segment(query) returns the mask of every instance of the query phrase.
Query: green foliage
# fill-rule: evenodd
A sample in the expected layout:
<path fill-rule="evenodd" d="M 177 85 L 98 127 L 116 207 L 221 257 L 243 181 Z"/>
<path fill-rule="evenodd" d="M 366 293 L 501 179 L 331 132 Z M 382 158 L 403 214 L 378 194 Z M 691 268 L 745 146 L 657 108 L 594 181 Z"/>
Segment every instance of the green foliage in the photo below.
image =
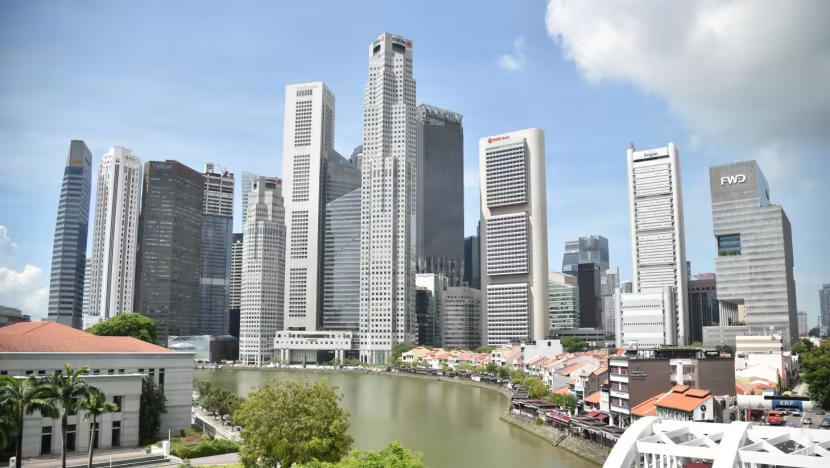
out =
<path fill-rule="evenodd" d="M 406 343 L 399 343 L 394 346 L 392 352 L 389 358 L 389 362 L 393 363 L 399 359 L 403 353 L 407 352 L 415 348 L 415 345 L 410 344 Z"/>
<path fill-rule="evenodd" d="M 363 363 L 358 359 L 349 358 L 345 358 L 344 360 L 343 358 L 342 365 L 344 366 L 357 367 L 362 365 Z"/>
<path fill-rule="evenodd" d="M 171 446 L 171 453 L 175 456 L 184 459 L 190 459 L 237 452 L 240 450 L 240 443 L 225 439 L 214 439 L 212 440 L 204 440 L 193 446 L 188 446 L 180 442 L 174 442 Z"/>
<path fill-rule="evenodd" d="M 84 420 L 90 421 L 90 436 L 89 440 L 93 440 L 96 423 L 97 418 L 103 414 L 117 411 L 118 407 L 113 403 L 108 403 L 104 393 L 96 388 L 92 387 L 86 392 L 84 401 L 79 404 L 79 408 L 85 412 L 84 416 Z M 92 466 L 93 460 L 94 444 L 89 444 L 88 455 L 88 467 Z"/>
<path fill-rule="evenodd" d="M 798 342 L 792 345 L 791 352 L 795 354 L 800 354 L 804 352 L 811 351 L 814 347 L 813 342 L 807 339 L 803 339 Z"/>
<path fill-rule="evenodd" d="M 4 438 L 16 437 L 15 449 L 16 463 L 16 468 L 20 468 L 22 463 L 23 428 L 24 417 L 38 411 L 44 414 L 54 414 L 54 405 L 51 399 L 51 389 L 45 381 L 30 377 L 26 379 L 17 379 L 9 377 L 0 377 L 0 406 L 3 416 L 7 419 L 4 423 Z"/>
<path fill-rule="evenodd" d="M 726 354 L 734 356 L 735 351 L 733 347 L 727 344 L 720 344 L 722 345 L 717 345 L 715 346 L 715 350 L 722 354 Z"/>
<path fill-rule="evenodd" d="M 498 367 L 498 366 L 495 362 L 491 361 L 487 362 L 484 366 L 484 372 L 485 372 L 492 375 L 496 374 Z"/>
<path fill-rule="evenodd" d="M 201 406 L 212 413 L 221 416 L 231 415 L 237 409 L 244 399 L 234 393 L 224 389 L 216 387 L 209 387 L 204 395 L 199 397 L 199 402 Z"/>
<path fill-rule="evenodd" d="M 830 340 L 825 340 L 820 346 L 804 352 L 799 356 L 802 373 L 804 380 L 808 385 L 809 389 L 809 393 L 813 401 L 817 402 L 823 409 L 830 410 Z"/>
<path fill-rule="evenodd" d="M 527 392 L 531 399 L 543 399 L 551 392 L 548 386 L 544 384 L 540 378 L 533 376 L 528 376 L 518 379 L 513 379 L 512 383 L 521 385 Z"/>
<path fill-rule="evenodd" d="M 142 444 L 151 442 L 157 439 L 161 421 L 160 422 L 161 414 L 167 413 L 166 406 L 167 400 L 162 391 L 154 381 L 145 375 L 142 381 L 142 391 L 140 400 L 139 419 L 139 439 Z"/>
<path fill-rule="evenodd" d="M 89 333 L 100 336 L 126 336 L 135 338 L 153 344 L 157 344 L 157 328 L 155 322 L 151 319 L 137 313 L 128 313 L 114 316 L 102 322 L 96 324 L 86 330 Z"/>
<path fill-rule="evenodd" d="M 208 381 L 198 380 L 194 379 L 193 384 L 194 389 L 197 393 L 197 399 L 200 399 L 207 395 L 212 388 L 212 384 Z"/>
<path fill-rule="evenodd" d="M 576 410 L 578 402 L 576 396 L 569 394 L 565 395 L 561 394 L 550 394 L 546 400 L 550 403 L 556 405 L 570 413 Z"/>
<path fill-rule="evenodd" d="M 506 379 L 511 376 L 511 372 L 510 369 L 505 366 L 498 366 L 496 370 L 496 372 L 500 378 L 505 379 Z"/>
<path fill-rule="evenodd" d="M 405 448 L 395 441 L 388 446 L 380 451 L 355 450 L 349 453 L 347 457 L 337 462 L 323 462 L 315 460 L 306 464 L 295 466 L 295 468 L 425 468 L 422 459 L 423 455 L 419 452 L 414 452 Z"/>
<path fill-rule="evenodd" d="M 520 380 L 524 379 L 525 376 L 523 371 L 520 369 L 517 369 L 513 370 L 509 370 L 509 375 L 512 381 L 515 383 Z"/>
<path fill-rule="evenodd" d="M 820 326 L 819 328 L 818 326 L 813 328 L 808 331 L 808 337 L 820 337 Z"/>
<path fill-rule="evenodd" d="M 498 348 L 495 346 L 481 346 L 475 350 L 476 352 L 481 353 L 490 353 Z"/>
<path fill-rule="evenodd" d="M 449 371 L 449 365 L 445 362 L 441 362 L 440 366 L 442 371 L 443 372 L 445 373 Z"/>
<path fill-rule="evenodd" d="M 569 353 L 585 351 L 588 347 L 588 344 L 586 342 L 582 341 L 575 337 L 565 337 L 560 340 L 564 352 Z"/>
<path fill-rule="evenodd" d="M 77 413 L 80 407 L 81 401 L 92 389 L 82 377 L 85 372 L 88 372 L 88 368 L 73 369 L 69 364 L 65 364 L 63 372 L 54 374 L 49 381 L 52 397 L 54 407 L 54 411 L 46 415 L 60 419 L 61 423 L 61 467 L 66 468 L 66 444 L 68 424 L 68 417 Z"/>
<path fill-rule="evenodd" d="M 704 348 L 704 344 L 701 342 L 694 342 L 690 344 L 689 347 L 698 348 Z"/>
<path fill-rule="evenodd" d="M 460 363 L 456 364 L 455 369 L 457 371 L 472 372 L 475 368 L 472 364 L 465 362 Z"/>
<path fill-rule="evenodd" d="M 341 397 L 336 387 L 319 382 L 312 383 L 283 380 L 273 382 L 258 388 L 243 402 L 233 415 L 235 421 L 243 427 L 241 437 L 245 442 L 240 451 L 240 458 L 246 467 L 275 467 L 279 465 L 287 467 L 295 463 L 308 463 L 315 459 L 324 462 L 337 462 L 349 451 L 354 439 L 347 433 L 349 426 L 349 413 L 339 407 Z"/>

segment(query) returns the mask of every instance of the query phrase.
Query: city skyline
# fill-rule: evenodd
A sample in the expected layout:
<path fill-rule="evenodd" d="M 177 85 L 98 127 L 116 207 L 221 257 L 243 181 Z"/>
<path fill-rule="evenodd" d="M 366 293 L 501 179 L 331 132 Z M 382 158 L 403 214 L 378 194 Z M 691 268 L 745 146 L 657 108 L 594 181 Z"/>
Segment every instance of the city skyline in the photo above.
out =
<path fill-rule="evenodd" d="M 533 32 L 513 27 L 484 42 L 484 50 L 470 54 L 469 70 L 455 70 L 462 79 L 487 70 L 505 83 L 490 90 L 499 102 L 521 84 L 539 93 L 535 102 L 558 102 L 554 113 L 526 99 L 512 99 L 504 105 L 485 104 L 484 86 L 440 81 L 437 69 L 447 66 L 448 54 L 441 52 L 439 36 L 418 25 L 416 19 L 389 18 L 382 28 L 407 35 L 420 46 L 414 79 L 419 80 L 419 102 L 429 102 L 465 114 L 465 234 L 473 234 L 478 220 L 476 138 L 507 128 L 542 127 L 549 135 L 546 151 L 548 172 L 549 264 L 557 265 L 564 241 L 590 232 L 602 233 L 615 247 L 610 263 L 620 266 L 621 280 L 632 279 L 625 204 L 624 162 L 618 155 L 620 146 L 633 139 L 638 147 L 658 146 L 662 141 L 676 141 L 686 156 L 683 163 L 688 258 L 697 271 L 713 271 L 716 254 L 711 232 L 705 181 L 707 167 L 755 157 L 769 171 L 778 199 L 792 221 L 799 309 L 807 311 L 812 325 L 819 311 L 816 290 L 829 280 L 825 262 L 808 254 L 820 246 L 820 232 L 826 232 L 829 218 L 815 215 L 828 190 L 812 176 L 830 168 L 827 161 L 808 151 L 790 166 L 781 164 L 789 152 L 803 152 L 774 141 L 728 145 L 684 120 L 671 110 L 671 96 L 644 96 L 642 80 L 629 79 L 633 90 L 602 83 L 587 84 L 568 57 L 568 47 L 579 47 L 559 22 L 550 29 L 563 37 L 565 52 L 544 33 L 544 12 L 520 10 L 510 14 L 536 25 Z M 334 146 L 346 155 L 360 142 L 359 120 L 364 76 L 358 51 L 378 28 L 363 24 L 332 47 L 346 51 L 344 60 L 335 64 L 338 69 L 348 70 L 342 78 L 325 67 L 302 61 L 290 74 L 266 70 L 268 86 L 260 85 L 249 95 L 237 96 L 222 88 L 215 94 L 209 82 L 197 80 L 193 90 L 179 96 L 188 107 L 206 103 L 214 93 L 221 105 L 240 97 L 229 116 L 187 123 L 175 117 L 159 117 L 159 122 L 142 120 L 141 111 L 114 117 L 105 112 L 90 113 L 74 103 L 78 94 L 91 98 L 91 107 L 119 96 L 129 108 L 150 109 L 109 85 L 93 91 L 88 82 L 59 71 L 65 82 L 41 77 L 40 88 L 81 117 L 66 119 L 66 111 L 50 117 L 25 78 L 43 68 L 55 51 L 38 49 L 29 58 L 12 57 L 19 62 L 7 86 L 0 87 L 0 98 L 10 103 L 0 114 L 14 159 L 10 177 L 0 185 L 3 233 L 1 284 L 20 285 L 20 298 L 12 297 L 8 289 L 0 290 L 0 301 L 37 317 L 45 317 L 52 227 L 66 142 L 76 137 L 87 142 L 93 155 L 93 171 L 97 169 L 108 145 L 126 145 L 147 160 L 175 159 L 193 168 L 208 160 L 216 161 L 234 172 L 279 173 L 281 158 L 279 151 L 251 151 L 256 147 L 280 147 L 281 86 L 301 78 L 329 80 L 338 93 L 339 127 L 344 129 Z M 22 10 L 23 18 L 9 29 L 11 35 L 42 45 L 53 39 L 60 29 L 35 39 L 20 30 L 35 19 L 57 22 L 59 17 L 90 14 L 82 8 L 44 11 L 11 6 Z M 136 88 L 136 95 L 150 95 L 155 116 L 167 113 L 168 106 L 156 103 L 177 94 L 183 77 L 144 72 L 138 74 L 150 78 L 148 88 Z M 232 135 L 221 135 L 214 129 L 244 109 L 253 122 L 249 142 L 233 127 Z M 587 114 L 598 105 L 634 108 L 636 119 L 613 114 L 588 125 Z M 530 71 L 547 79 L 553 69 L 564 72 L 559 91 L 534 87 Z M 153 46 L 134 41 L 137 48 L 129 57 L 139 66 L 146 65 Z M 598 173 L 597 183 L 570 182 L 568 174 L 590 170 Z M 68 40 L 77 47 L 90 47 L 93 55 L 106 45 L 88 45 L 92 37 L 82 36 Z M 88 19 L 95 22 L 125 10 L 104 8 Z M 175 71 L 185 72 L 201 58 L 197 56 Z M 76 65 L 58 61 L 56 67 L 74 71 Z M 518 63 L 516 71 L 500 68 L 499 63 Z M 599 200 L 608 205 L 586 218 Z M 91 73 L 108 62 L 92 60 Z M 587 129 L 602 136 L 591 142 L 586 136 Z M 256 75 L 249 67 L 237 80 Z M 37 132 L 39 141 L 31 141 L 25 132 Z M 251 98 L 263 92 L 265 97 L 254 104 Z M 235 232 L 241 232 L 239 217 L 235 217 Z M 517 46 L 512 42 L 519 36 L 527 38 Z M 780 138 L 791 136 L 782 126 Z M 449 13 L 461 14 L 454 5 Z M 171 139 L 170 132 L 183 134 Z"/>

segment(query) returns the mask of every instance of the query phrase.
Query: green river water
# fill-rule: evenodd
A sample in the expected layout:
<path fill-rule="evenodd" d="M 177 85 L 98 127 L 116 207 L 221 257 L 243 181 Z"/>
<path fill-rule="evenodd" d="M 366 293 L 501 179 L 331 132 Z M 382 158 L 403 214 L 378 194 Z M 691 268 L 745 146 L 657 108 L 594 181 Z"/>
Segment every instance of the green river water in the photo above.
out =
<path fill-rule="evenodd" d="M 507 409 L 508 399 L 498 391 L 451 382 L 383 374 L 379 375 L 343 372 L 331 372 L 223 369 L 219 370 L 197 370 L 193 378 L 205 380 L 244 396 L 254 387 L 277 378 L 284 378 L 310 381 L 327 379 L 330 384 L 338 386 L 343 398 L 341 405 L 351 413 L 350 434 L 354 437 L 356 448 L 378 450 L 395 441 L 401 442 L 404 446 L 424 453 L 425 463 L 431 468 L 470 467 L 516 468 L 524 467 L 597 468 L 594 464 L 567 451 L 557 448 L 540 438 L 500 420 L 500 415 Z"/>

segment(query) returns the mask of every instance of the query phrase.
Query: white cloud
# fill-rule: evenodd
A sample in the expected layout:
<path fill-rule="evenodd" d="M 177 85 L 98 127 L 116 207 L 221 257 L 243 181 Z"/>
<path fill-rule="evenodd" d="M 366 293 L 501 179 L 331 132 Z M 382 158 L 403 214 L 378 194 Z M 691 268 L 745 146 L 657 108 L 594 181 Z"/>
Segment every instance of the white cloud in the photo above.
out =
<path fill-rule="evenodd" d="M 0 304 L 21 309 L 24 314 L 31 315 L 33 319 L 43 318 L 47 315 L 48 297 L 48 287 L 41 287 L 43 270 L 31 265 L 26 265 L 21 272 L 7 267 L 0 267 Z"/>
<path fill-rule="evenodd" d="M 598 0 L 549 0 L 545 24 L 550 36 L 561 45 L 564 55 L 575 62 L 586 78 L 592 82 L 615 81 L 632 83 L 645 91 L 665 98 L 670 108 L 688 122 L 692 130 L 743 146 L 762 147 L 768 145 L 807 144 L 823 145 L 830 142 L 830 29 L 830 1 L 779 2 L 775 0 L 677 0 L 669 2 L 645 0 L 610 2 Z"/>
<path fill-rule="evenodd" d="M 499 66 L 509 71 L 513 72 L 522 70 L 524 67 L 526 62 L 525 53 L 525 36 L 519 36 L 514 40 L 512 53 L 508 54 L 503 54 L 498 61 Z"/>
<path fill-rule="evenodd" d="M 18 246 L 9 236 L 7 227 L 3 225 L 0 225 L 0 248 L 6 248 L 8 247 L 13 248 L 17 248 Z"/>

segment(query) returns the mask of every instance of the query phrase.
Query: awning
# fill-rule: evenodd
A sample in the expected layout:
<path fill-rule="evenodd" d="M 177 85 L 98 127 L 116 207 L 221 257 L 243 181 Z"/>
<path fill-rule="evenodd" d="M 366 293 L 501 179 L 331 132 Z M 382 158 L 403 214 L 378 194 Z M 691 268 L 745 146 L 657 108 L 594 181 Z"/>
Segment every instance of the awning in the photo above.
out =
<path fill-rule="evenodd" d="M 596 417 L 597 419 L 602 420 L 609 418 L 609 415 L 600 413 Z"/>
<path fill-rule="evenodd" d="M 571 422 L 571 418 L 566 414 L 558 411 L 550 411 L 549 414 L 551 418 L 557 421 L 568 424 Z"/>
<path fill-rule="evenodd" d="M 601 414 L 597 411 L 591 411 L 585 415 L 587 417 L 596 418 L 598 414 Z"/>

